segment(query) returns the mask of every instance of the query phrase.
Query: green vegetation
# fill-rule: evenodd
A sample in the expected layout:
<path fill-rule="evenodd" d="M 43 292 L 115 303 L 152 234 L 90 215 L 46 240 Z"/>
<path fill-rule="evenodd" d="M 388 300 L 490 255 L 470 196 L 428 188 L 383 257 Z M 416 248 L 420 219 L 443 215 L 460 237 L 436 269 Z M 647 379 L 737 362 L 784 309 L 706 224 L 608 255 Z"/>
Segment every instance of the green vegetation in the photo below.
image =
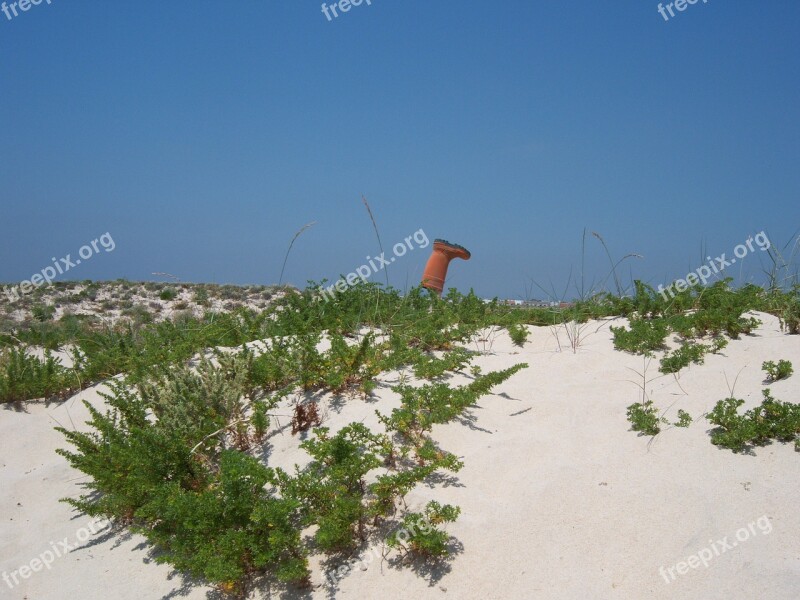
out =
<path fill-rule="evenodd" d="M 660 370 L 664 374 L 675 373 L 692 363 L 697 364 L 703 364 L 707 353 L 716 353 L 727 346 L 729 340 L 722 338 L 715 338 L 711 344 L 702 344 L 689 340 L 672 352 L 662 358 Z"/>
<path fill-rule="evenodd" d="M 713 444 L 739 452 L 751 451 L 753 446 L 762 446 L 768 444 L 774 439 L 786 442 L 794 441 L 800 450 L 800 404 L 785 403 L 773 398 L 769 389 L 763 390 L 764 399 L 759 407 L 749 410 L 742 414 L 738 414 L 738 409 L 744 404 L 744 400 L 733 398 L 722 399 L 707 416 L 708 420 L 718 428 L 710 433 Z"/>
<path fill-rule="evenodd" d="M 642 403 L 635 403 L 627 407 L 627 417 L 631 425 L 631 429 L 650 436 L 654 436 L 661 432 L 661 423 L 665 424 L 669 422 L 663 417 L 659 417 L 657 409 L 652 401 L 648 400 Z"/>
<path fill-rule="evenodd" d="M 402 407 L 393 410 L 389 417 L 378 413 L 381 420 L 389 431 L 396 432 L 412 442 L 418 447 L 422 446 L 426 438 L 426 433 L 431 431 L 433 425 L 449 422 L 457 417 L 468 407 L 474 405 L 477 399 L 489 392 L 491 388 L 503 382 L 528 365 L 523 363 L 505 370 L 478 376 L 469 385 L 453 388 L 445 383 L 435 383 L 417 387 L 406 385 L 399 385 L 391 388 L 402 397 Z"/>
<path fill-rule="evenodd" d="M 521 364 L 499 372 L 481 373 L 470 365 L 475 353 L 457 346 L 494 321 L 517 317 L 497 307 L 494 312 L 473 295 L 450 294 L 443 300 L 417 289 L 405 295 L 368 285 L 352 288 L 328 304 L 315 301 L 310 291 L 288 294 L 262 314 L 246 310 L 139 325 L 129 323 L 106 329 L 79 328 L 74 338 L 76 369 L 87 382 L 105 380 L 119 372 L 126 377 L 109 381 L 105 413 L 86 403 L 91 415 L 89 433 L 58 429 L 74 449 L 59 451 L 74 467 L 88 475 L 86 495 L 64 500 L 85 514 L 112 517 L 145 536 L 158 550 L 158 560 L 211 582 L 230 595 L 245 595 L 257 576 L 266 574 L 278 581 L 303 586 L 310 581 L 308 554 L 321 551 L 335 556 L 355 550 L 384 521 L 419 525 L 422 518 L 433 525 L 431 530 L 418 528 L 400 550 L 433 558 L 445 555 L 449 536 L 435 525 L 455 521 L 460 509 L 431 502 L 423 513 L 404 513 L 402 499 L 421 482 L 433 486 L 438 472 L 458 472 L 463 462 L 437 445 L 431 434 L 433 426 L 461 419 L 478 400 L 527 365 Z M 314 399 L 295 402 L 292 432 L 309 432 L 300 446 L 311 460 L 292 471 L 270 467 L 256 455 L 270 432 L 276 406 L 294 392 L 328 393 L 353 399 L 370 396 L 382 373 L 407 369 L 428 382 L 416 387 L 401 383 L 393 388 L 401 397 L 401 406 L 388 415 L 379 415 L 379 431 L 354 421 L 335 432 L 324 426 Z M 192 369 L 186 361 L 206 346 L 239 347 L 235 352 L 216 351 L 215 362 L 203 359 Z M 463 386 L 450 386 L 445 379 L 469 371 L 474 377 Z M 259 351 L 243 345 L 254 339 L 268 340 Z M 319 350 L 326 339 L 330 348 Z"/>
<path fill-rule="evenodd" d="M 63 367 L 58 359 L 52 356 L 49 351 L 45 352 L 44 361 L 28 354 L 22 349 L 13 348 L 0 355 L 0 403 L 23 401 L 32 398 L 42 398 L 46 400 L 54 400 L 65 399 L 80 389 L 80 382 L 75 373 Z"/>
<path fill-rule="evenodd" d="M 682 345 L 662 358 L 661 372 L 674 374 L 692 363 L 701 363 L 706 353 L 720 351 L 728 340 L 750 332 L 759 322 L 744 314 L 751 309 L 777 314 L 786 330 L 792 333 L 794 320 L 800 317 L 800 288 L 796 286 L 789 291 L 767 290 L 751 285 L 732 290 L 729 279 L 706 288 L 695 286 L 667 300 L 649 286 L 637 280 L 633 297 L 598 294 L 564 308 L 514 308 L 451 291 L 443 299 L 431 298 L 425 290 L 415 288 L 403 297 L 398 291 L 373 284 L 357 285 L 338 295 L 335 302 L 315 302 L 315 282 L 303 293 L 287 288 L 285 295 L 260 312 L 242 308 L 226 313 L 207 312 L 196 317 L 186 312 L 154 324 L 152 313 L 140 305 L 122 309 L 127 318 L 109 326 L 90 316 L 66 314 L 54 322 L 51 310 L 42 305 L 35 309 L 41 318 L 0 331 L 0 349 L 28 345 L 54 350 L 64 347 L 78 352 L 75 371 L 81 386 L 92 385 L 120 373 L 142 374 L 153 367 L 180 363 L 209 347 L 238 346 L 254 340 L 287 338 L 287 347 L 270 349 L 282 360 L 263 359 L 256 369 L 266 387 L 285 386 L 285 374 L 299 367 L 287 362 L 287 355 L 299 357 L 300 367 L 307 370 L 303 387 L 308 390 L 331 388 L 341 393 L 354 387 L 367 396 L 373 390 L 377 373 L 407 364 L 419 364 L 417 376 L 429 377 L 426 368 L 457 371 L 462 367 L 441 365 L 429 352 L 451 350 L 464 343 L 474 343 L 483 328 L 505 327 L 515 345 L 524 345 L 528 332 L 525 325 L 563 326 L 572 347 L 580 344 L 581 327 L 590 319 L 619 315 L 629 317 L 629 327 L 611 327 L 618 350 L 649 356 L 665 350 L 667 337 L 675 334 Z M 248 291 L 232 286 L 194 286 L 196 300 L 206 303 L 211 296 L 245 298 Z M 385 332 L 389 339 L 375 345 L 371 340 L 358 349 L 347 343 L 364 327 Z M 325 359 L 316 352 L 315 340 L 325 330 L 336 350 Z M 177 293 L 175 286 L 153 283 L 142 286 L 152 293 Z M 84 283 L 80 294 L 88 297 L 100 292 L 96 284 Z"/>
<path fill-rule="evenodd" d="M 777 364 L 772 361 L 767 361 L 762 364 L 762 368 L 767 374 L 767 379 L 773 382 L 790 377 L 793 373 L 793 367 L 791 362 L 786 360 L 780 360 Z"/>
<path fill-rule="evenodd" d="M 526 344 L 530 325 L 564 328 L 573 350 L 580 346 L 581 329 L 590 319 L 621 315 L 629 318 L 629 328 L 612 327 L 616 348 L 648 357 L 664 352 L 660 371 L 674 374 L 758 326 L 746 311 L 758 310 L 777 315 L 790 333 L 798 302 L 798 287 L 786 292 L 748 286 L 733 290 L 728 280 L 706 288 L 689 288 L 668 301 L 640 281 L 632 298 L 600 293 L 563 308 L 514 308 L 451 290 L 441 299 L 418 287 L 404 294 L 372 283 L 353 286 L 326 303 L 317 299 L 314 281 L 303 292 L 287 288 L 260 312 L 241 307 L 229 313 L 179 314 L 158 322 L 141 305 L 123 306 L 129 317 L 109 326 L 92 317 L 65 314 L 58 320 L 41 307 L 25 325 L 0 329 L 0 402 L 65 398 L 90 385 L 109 380 L 105 410 L 91 410 L 90 430 L 85 433 L 60 429 L 72 448 L 60 452 L 75 468 L 88 475 L 86 495 L 67 502 L 90 515 L 111 517 L 141 533 L 158 549 L 158 560 L 211 582 L 232 595 L 244 595 L 259 575 L 302 586 L 309 582 L 309 555 L 320 552 L 335 556 L 355 550 L 383 525 L 409 534 L 389 536 L 388 544 L 404 553 L 432 559 L 446 555 L 450 537 L 440 526 L 455 520 L 461 509 L 432 502 L 421 512 L 407 512 L 402 499 L 420 484 L 434 487 L 445 473 L 457 473 L 464 464 L 434 440 L 435 425 L 471 420 L 469 412 L 480 399 L 528 365 L 484 373 L 474 362 L 474 345 L 505 329 L 516 347 Z M 735 405 L 721 403 L 708 418 L 719 428 L 712 436 L 714 443 L 738 450 L 771 439 L 797 439 L 798 408 L 767 398 L 762 408 L 738 416 Z M 390 372 L 399 378 L 393 387 L 400 404 L 387 414 L 379 413 L 375 429 L 356 421 L 336 430 L 326 427 L 318 405 L 320 394 L 334 395 L 337 402 L 364 402 Z M 269 467 L 262 451 L 278 417 L 277 405 L 293 407 L 291 428 L 309 463 L 291 470 Z M 146 291 L 175 300 L 179 290 L 194 290 L 195 302 L 211 306 L 211 297 L 248 303 L 250 290 L 147 283 Z M 645 394 L 641 402 L 627 407 L 632 429 L 652 437 L 668 422 Z M 85 283 L 69 289 L 82 298 L 99 295 L 99 287 Z M 51 354 L 57 349 L 70 351 L 75 368 L 66 369 Z M 692 417 L 680 409 L 674 426 L 688 427 Z M 47 348 L 43 360 L 30 355 L 29 345 Z M 218 346 L 213 360 L 190 361 Z M 681 343 L 677 350 L 666 352 L 671 335 Z M 409 385 L 410 374 L 422 382 Z"/>
<path fill-rule="evenodd" d="M 172 288 L 166 288 L 160 292 L 159 297 L 162 300 L 167 301 L 171 301 L 176 298 L 178 294 L 176 290 Z"/>
<path fill-rule="evenodd" d="M 678 413 L 678 420 L 673 424 L 677 427 L 681 427 L 685 428 L 690 426 L 693 420 L 690 414 L 683 410 L 679 408 Z"/>
<path fill-rule="evenodd" d="M 620 314 L 629 317 L 629 328 L 612 327 L 615 347 L 620 350 L 648 356 L 666 348 L 666 339 L 671 334 L 677 335 L 682 346 L 662 357 L 660 369 L 662 373 L 676 373 L 693 363 L 701 365 L 707 353 L 717 353 L 728 344 L 726 337 L 737 340 L 742 334 L 749 334 L 760 324 L 756 318 L 745 316 L 746 312 L 754 310 L 783 314 L 785 307 L 795 301 L 798 291 L 786 292 L 775 290 L 770 292 L 751 284 L 735 290 L 730 286 L 731 280 L 727 279 L 708 287 L 698 285 L 677 293 L 674 298 L 665 299 L 650 286 L 637 280 L 635 296 L 628 298 L 608 298 Z M 695 341 L 701 338 L 711 338 L 711 343 L 705 344 Z"/>
<path fill-rule="evenodd" d="M 523 347 L 528 337 L 529 333 L 526 327 L 522 325 L 518 324 L 509 324 L 507 328 L 509 335 L 513 342 L 516 346 Z"/>
<path fill-rule="evenodd" d="M 781 325 L 788 333 L 796 335 L 800 333 L 800 302 L 796 298 L 795 301 L 782 307 L 779 315 L 781 319 Z"/>
<path fill-rule="evenodd" d="M 31 310 L 33 318 L 37 321 L 44 322 L 52 320 L 56 312 L 55 306 L 50 305 L 38 304 L 33 306 Z"/>
<path fill-rule="evenodd" d="M 194 292 L 193 298 L 194 302 L 201 306 L 206 307 L 210 307 L 209 295 L 208 290 L 204 287 L 197 287 Z"/>
<path fill-rule="evenodd" d="M 631 353 L 652 356 L 655 352 L 665 348 L 665 341 L 669 331 L 668 324 L 663 320 L 631 319 L 629 329 L 621 327 L 610 327 L 614 337 L 615 348 Z"/>
<path fill-rule="evenodd" d="M 446 532 L 436 526 L 455 521 L 460 513 L 460 508 L 449 505 L 441 505 L 435 501 L 431 501 L 426 505 L 424 513 L 409 513 L 405 515 L 399 529 L 390 534 L 386 541 L 388 546 L 401 549 L 403 552 L 425 558 L 444 556 L 448 554 L 447 544 L 449 537 Z"/>

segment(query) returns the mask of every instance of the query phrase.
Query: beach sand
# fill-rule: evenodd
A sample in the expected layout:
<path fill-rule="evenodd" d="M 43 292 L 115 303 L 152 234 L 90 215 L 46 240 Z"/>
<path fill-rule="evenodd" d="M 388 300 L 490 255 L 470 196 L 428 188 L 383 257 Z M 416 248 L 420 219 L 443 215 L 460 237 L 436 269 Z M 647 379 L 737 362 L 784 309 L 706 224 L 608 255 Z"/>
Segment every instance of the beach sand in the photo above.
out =
<path fill-rule="evenodd" d="M 735 386 L 734 395 L 747 401 L 746 409 L 761 403 L 765 360 L 787 359 L 800 366 L 800 337 L 782 334 L 776 317 L 757 313 L 763 324 L 753 334 L 731 342 L 719 355 L 707 355 L 704 365 L 693 365 L 676 376 L 659 374 L 658 363 L 614 350 L 609 325 L 624 325 L 623 319 L 590 322 L 582 328 L 583 338 L 576 353 L 566 344 L 565 328 L 534 327 L 524 348 L 515 347 L 503 330 L 469 347 L 485 351 L 473 361 L 486 372 L 526 361 L 530 366 L 481 399 L 465 418 L 433 429 L 434 440 L 464 460 L 464 468 L 406 496 L 409 509 L 418 509 L 431 499 L 460 506 L 463 514 L 447 528 L 454 538 L 452 557 L 440 565 L 411 564 L 398 569 L 396 552 L 383 559 L 380 539 L 361 551 L 365 561 L 332 586 L 318 557 L 312 557 L 312 590 L 272 593 L 277 598 L 455 598 L 459 599 L 576 598 L 796 599 L 800 589 L 800 516 L 797 506 L 800 457 L 791 444 L 774 443 L 746 456 L 712 446 L 705 414 Z M 0 575 L 17 572 L 18 586 L 0 582 L 0 598 L 39 600 L 79 598 L 83 600 L 216 597 L 211 588 L 186 579 L 166 565 L 158 565 L 143 538 L 107 527 L 94 534 L 84 529 L 92 518 L 77 514 L 58 498 L 79 496 L 84 477 L 53 451 L 68 446 L 53 426 L 85 428 L 87 413 L 81 399 L 102 407 L 98 385 L 61 404 L 28 403 L 21 409 L 0 407 Z M 389 388 L 398 374 L 386 374 L 372 401 L 323 398 L 324 425 L 335 430 L 354 420 L 377 426 L 376 408 L 388 413 L 399 401 Z M 644 368 L 649 396 L 673 423 L 680 408 L 695 418 L 689 429 L 666 426 L 655 439 L 630 432 L 625 407 L 640 400 Z M 266 447 L 269 465 L 288 467 L 307 459 L 283 419 Z M 75 548 L 23 579 L 17 570 L 64 541 Z M 800 402 L 800 374 L 769 386 L 780 401 Z M 682 575 L 674 565 L 708 549 L 719 549 L 724 538 L 732 546 Z M 251 598 L 271 597 L 268 587 L 262 587 Z M 453 384 L 469 380 L 456 376 Z"/>

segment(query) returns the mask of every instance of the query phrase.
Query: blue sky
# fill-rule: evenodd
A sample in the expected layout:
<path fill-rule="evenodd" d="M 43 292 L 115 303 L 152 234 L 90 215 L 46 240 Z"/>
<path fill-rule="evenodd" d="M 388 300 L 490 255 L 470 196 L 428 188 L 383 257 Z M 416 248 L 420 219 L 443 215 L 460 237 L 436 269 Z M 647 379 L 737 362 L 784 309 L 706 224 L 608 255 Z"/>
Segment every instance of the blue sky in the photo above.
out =
<path fill-rule="evenodd" d="M 623 262 L 626 273 L 658 285 L 703 265 L 702 253 L 717 257 L 764 229 L 775 244 L 790 243 L 800 227 L 800 3 L 793 0 L 702 0 L 664 22 L 652 0 L 530 2 L 372 0 L 328 22 L 317 0 L 180 0 L 130 3 L 51 0 L 10 19 L 0 15 L 0 281 L 18 282 L 108 231 L 117 247 L 71 270 L 70 278 L 146 280 L 155 272 L 171 272 L 186 281 L 276 284 L 287 245 L 302 224 L 318 222 L 296 241 L 283 280 L 298 284 L 346 274 L 380 251 L 360 194 L 369 198 L 386 249 L 418 230 L 467 246 L 474 258 L 452 265 L 448 284 L 486 296 L 522 297 L 533 280 L 560 293 L 580 270 L 582 230 L 600 232 L 616 260 L 633 251 L 644 257 Z M 410 252 L 390 266 L 390 281 L 400 288 L 418 283 L 431 248 Z M 591 235 L 586 246 L 585 283 L 603 280 L 610 269 L 602 247 Z M 766 255 L 757 251 L 729 273 L 739 280 L 757 272 Z"/>

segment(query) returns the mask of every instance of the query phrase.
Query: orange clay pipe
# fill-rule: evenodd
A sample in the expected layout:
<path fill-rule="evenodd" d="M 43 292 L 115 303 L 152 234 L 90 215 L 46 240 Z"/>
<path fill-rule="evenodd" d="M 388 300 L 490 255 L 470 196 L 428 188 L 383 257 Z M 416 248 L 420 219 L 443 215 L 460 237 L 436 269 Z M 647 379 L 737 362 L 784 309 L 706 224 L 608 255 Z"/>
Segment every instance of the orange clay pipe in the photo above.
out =
<path fill-rule="evenodd" d="M 466 260 L 470 259 L 471 253 L 463 247 L 459 245 L 450 243 L 445 240 L 439 239 L 435 239 L 432 253 L 426 265 L 422 280 L 422 286 L 434 292 L 438 295 L 441 295 L 443 291 L 447 272 L 450 261 L 455 258 L 460 258 Z"/>

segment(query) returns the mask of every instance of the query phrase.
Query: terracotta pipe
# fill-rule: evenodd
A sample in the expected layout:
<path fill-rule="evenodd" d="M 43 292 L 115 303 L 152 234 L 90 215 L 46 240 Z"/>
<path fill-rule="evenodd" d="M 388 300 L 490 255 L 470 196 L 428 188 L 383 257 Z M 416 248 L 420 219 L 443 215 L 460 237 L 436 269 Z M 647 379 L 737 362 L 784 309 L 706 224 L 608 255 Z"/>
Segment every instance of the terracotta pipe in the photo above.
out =
<path fill-rule="evenodd" d="M 439 239 L 435 239 L 432 253 L 426 265 L 422 280 L 422 286 L 434 292 L 439 296 L 443 293 L 448 268 L 450 261 L 455 258 L 460 258 L 466 260 L 470 259 L 471 253 L 463 247 L 459 245 L 450 243 L 445 240 Z"/>

